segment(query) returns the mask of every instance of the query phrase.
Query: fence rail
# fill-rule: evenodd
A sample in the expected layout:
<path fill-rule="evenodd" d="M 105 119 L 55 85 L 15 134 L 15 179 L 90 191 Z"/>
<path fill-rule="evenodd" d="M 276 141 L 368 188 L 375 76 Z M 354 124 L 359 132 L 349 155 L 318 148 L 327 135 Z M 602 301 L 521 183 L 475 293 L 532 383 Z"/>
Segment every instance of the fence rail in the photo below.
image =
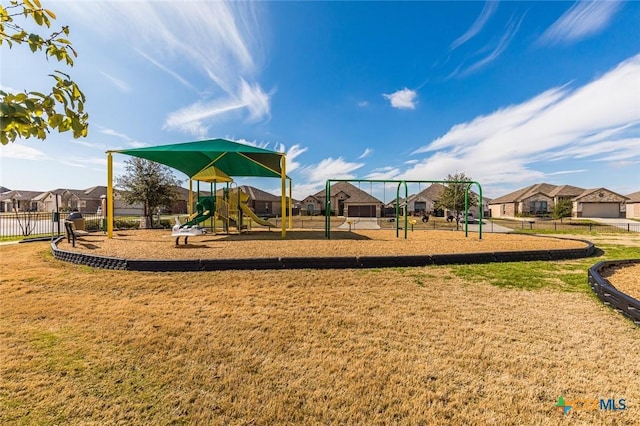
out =
<path fill-rule="evenodd" d="M 68 213 L 42 212 L 21 212 L 17 213 L 6 213 L 0 215 L 0 239 L 6 239 L 60 236 L 65 233 L 64 221 Z M 105 222 L 105 218 L 99 214 L 84 213 L 85 227 L 86 231 L 97 231 L 104 230 Z M 114 221 L 117 229 L 129 229 L 139 227 L 140 221 L 140 216 L 116 216 Z"/>
<path fill-rule="evenodd" d="M 0 213 L 0 239 L 11 239 L 56 236 L 62 235 L 64 231 L 63 221 L 68 213 L 36 212 Z M 505 232 L 511 229 L 520 231 L 539 232 L 564 231 L 608 233 L 640 232 L 640 222 L 636 223 L 603 224 L 595 223 L 536 221 L 525 221 L 483 220 L 483 232 Z M 421 217 L 410 217 L 408 225 L 412 230 L 428 230 L 455 229 L 455 222 L 448 222 L 440 218 L 432 218 L 427 222 L 422 222 Z M 324 217 L 304 216 L 293 216 L 293 228 L 302 229 L 319 230 L 324 229 L 325 223 Z M 138 228 L 145 219 L 135 215 L 115 216 L 114 229 L 127 229 Z M 105 224 L 105 216 L 89 213 L 82 213 L 85 220 L 85 226 L 88 231 L 97 231 L 104 230 Z M 377 223 L 381 229 L 395 229 L 396 223 L 391 218 L 377 218 Z M 159 224 L 165 228 L 170 228 L 174 223 L 173 217 L 161 216 Z M 334 229 L 343 224 L 346 218 L 338 217 L 331 217 L 331 228 Z M 270 220 L 279 228 L 282 219 L 277 217 Z M 400 220 L 399 227 L 404 226 L 404 220 Z M 157 219 L 154 215 L 154 222 L 158 225 Z M 463 229 L 462 222 L 458 228 Z M 477 223 L 471 226 L 478 227 Z"/>

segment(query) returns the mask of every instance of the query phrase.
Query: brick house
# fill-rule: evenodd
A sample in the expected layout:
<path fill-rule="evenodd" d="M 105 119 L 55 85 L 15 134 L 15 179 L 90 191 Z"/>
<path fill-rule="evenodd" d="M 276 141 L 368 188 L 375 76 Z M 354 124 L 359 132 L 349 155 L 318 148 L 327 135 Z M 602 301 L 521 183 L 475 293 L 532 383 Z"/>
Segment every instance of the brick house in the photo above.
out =
<path fill-rule="evenodd" d="M 572 217 L 592 217 L 615 218 L 620 218 L 625 216 L 625 203 L 629 198 L 616 193 L 605 188 L 587 189 L 581 194 L 573 199 Z"/>
<path fill-rule="evenodd" d="M 633 218 L 640 219 L 640 191 L 639 191 L 626 195 L 627 199 L 626 204 L 626 218 L 630 219 Z"/>
<path fill-rule="evenodd" d="M 544 183 L 539 183 L 518 190 L 492 200 L 489 204 L 490 213 L 492 217 L 541 216 L 545 216 L 551 214 L 556 204 L 561 200 L 571 200 L 573 205 L 572 217 L 622 217 L 624 213 L 624 204 L 627 198 L 605 188 L 586 189 L 568 185 L 555 185 Z"/>
<path fill-rule="evenodd" d="M 336 216 L 357 217 L 381 217 L 384 205 L 381 201 L 366 192 L 347 182 L 337 182 L 331 186 L 331 214 Z M 306 197 L 300 203 L 302 215 L 316 215 L 325 214 L 326 189 L 314 194 Z"/>

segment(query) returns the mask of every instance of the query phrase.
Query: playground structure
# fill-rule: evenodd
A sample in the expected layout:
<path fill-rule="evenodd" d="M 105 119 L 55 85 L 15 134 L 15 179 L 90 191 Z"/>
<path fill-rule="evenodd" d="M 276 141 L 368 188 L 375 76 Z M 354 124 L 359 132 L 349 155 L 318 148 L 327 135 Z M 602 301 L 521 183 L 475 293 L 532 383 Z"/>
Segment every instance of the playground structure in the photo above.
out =
<path fill-rule="evenodd" d="M 326 182 L 325 195 L 325 238 L 331 239 L 330 218 L 332 209 L 331 202 L 331 182 L 349 182 L 370 183 L 397 184 L 396 190 L 395 207 L 395 224 L 396 236 L 398 239 L 400 229 L 404 229 L 404 239 L 407 239 L 407 233 L 409 225 L 413 228 L 414 222 L 410 224 L 408 218 L 408 210 L 403 204 L 402 215 L 404 226 L 400 226 L 400 211 L 401 203 L 400 190 L 404 186 L 404 204 L 409 197 L 408 184 L 420 184 L 427 183 L 431 184 L 436 183 L 445 184 L 449 183 L 465 185 L 464 198 L 464 218 L 468 218 L 469 208 L 469 202 L 468 195 L 472 185 L 476 185 L 478 189 L 479 201 L 479 205 L 482 206 L 482 189 L 480 184 L 475 181 L 455 181 L 433 180 L 387 180 L 335 179 L 328 179 Z M 479 221 L 478 232 L 479 239 L 482 239 L 483 212 L 480 207 L 478 221 Z M 464 226 L 465 237 L 468 237 L 468 220 L 463 220 Z"/>
<path fill-rule="evenodd" d="M 227 187 L 219 191 L 212 191 L 212 196 L 200 196 L 198 187 L 198 201 L 195 206 L 195 212 L 189 215 L 185 223 L 180 223 L 179 218 L 175 219 L 176 223 L 172 229 L 172 236 L 176 236 L 176 245 L 178 245 L 180 236 L 186 237 L 184 241 L 186 245 L 188 236 L 195 236 L 207 234 L 207 227 L 214 234 L 218 233 L 217 226 L 218 221 L 222 222 L 222 232 L 229 234 L 234 227 L 237 233 L 251 230 L 252 223 L 271 228 L 276 228 L 275 224 L 256 215 L 247 204 L 249 196 L 238 188 L 230 187 L 231 182 L 227 182 Z M 221 191 L 221 196 L 216 195 Z"/>
<path fill-rule="evenodd" d="M 291 202 L 287 203 L 286 190 L 286 181 L 289 180 L 289 200 L 291 200 L 291 180 L 286 174 L 286 154 L 221 139 L 208 140 L 115 151 L 107 151 L 107 192 L 106 225 L 108 238 L 113 238 L 114 209 L 113 184 L 113 154 L 124 154 L 160 163 L 180 171 L 189 177 L 189 209 L 193 208 L 193 182 L 210 182 L 214 188 L 217 183 L 227 183 L 227 190 L 233 181 L 232 176 L 264 177 L 281 178 L 281 237 L 286 238 L 287 220 L 287 212 L 289 217 L 289 226 L 291 226 Z M 213 196 L 213 203 L 200 198 L 198 189 L 198 201 L 187 223 L 177 226 L 174 233 L 185 232 L 187 226 L 194 235 L 201 223 L 211 219 L 215 228 L 215 219 L 214 215 L 222 219 L 227 231 L 234 225 L 239 232 L 243 229 L 242 217 L 246 216 L 260 225 L 274 227 L 271 223 L 260 218 L 246 205 L 246 194 L 242 195 L 241 191 L 230 192 L 220 200 Z"/>

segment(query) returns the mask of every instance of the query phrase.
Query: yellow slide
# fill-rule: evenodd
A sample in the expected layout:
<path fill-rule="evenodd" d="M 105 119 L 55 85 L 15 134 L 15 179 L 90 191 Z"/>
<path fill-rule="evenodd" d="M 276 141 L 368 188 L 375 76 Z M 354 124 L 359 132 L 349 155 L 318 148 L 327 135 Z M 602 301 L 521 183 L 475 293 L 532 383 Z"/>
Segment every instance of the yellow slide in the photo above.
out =
<path fill-rule="evenodd" d="M 242 203 L 241 204 L 240 206 L 244 214 L 248 216 L 254 221 L 260 225 L 270 227 L 277 227 L 276 225 L 267 220 L 265 220 L 257 216 L 246 204 Z"/>

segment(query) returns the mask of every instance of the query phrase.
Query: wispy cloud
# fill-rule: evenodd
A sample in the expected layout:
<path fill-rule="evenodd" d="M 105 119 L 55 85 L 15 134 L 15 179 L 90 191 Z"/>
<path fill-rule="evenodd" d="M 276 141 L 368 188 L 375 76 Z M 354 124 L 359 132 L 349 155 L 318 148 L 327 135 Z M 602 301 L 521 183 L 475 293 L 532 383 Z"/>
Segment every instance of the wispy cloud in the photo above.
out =
<path fill-rule="evenodd" d="M 97 126 L 99 130 L 99 132 L 105 135 L 112 136 L 120 139 L 126 143 L 128 148 L 138 148 L 150 146 L 146 143 L 138 141 L 123 133 L 117 131 L 113 129 L 107 128 L 101 126 Z"/>
<path fill-rule="evenodd" d="M 491 49 L 490 53 L 463 70 L 458 69 L 454 74 L 458 74 L 460 76 L 466 76 L 484 67 L 495 60 L 506 50 L 517 33 L 524 18 L 523 16 L 518 20 L 512 18 L 507 25 L 504 33 L 500 38 L 495 46 Z M 490 47 L 486 46 L 484 50 Z"/>
<path fill-rule="evenodd" d="M 383 97 L 389 100 L 392 107 L 400 109 L 415 109 L 417 93 L 415 91 L 405 88 L 390 94 L 383 94 Z"/>
<path fill-rule="evenodd" d="M 245 111 L 249 120 L 259 120 L 270 117 L 270 93 L 262 89 L 256 79 L 262 59 L 261 38 L 259 31 L 259 17 L 256 9 L 262 6 L 251 2 L 169 2 L 138 1 L 134 2 L 102 2 L 93 4 L 90 9 L 79 3 L 68 3 L 69 11 L 77 15 L 84 22 L 94 22 L 93 16 L 100 15 L 102 24 L 94 28 L 105 37 L 123 40 L 145 58 L 187 87 L 193 87 L 188 81 L 172 70 L 177 68 L 184 69 L 191 73 L 200 73 L 210 78 L 212 86 L 201 89 L 208 97 L 196 99 L 189 105 L 168 114 L 163 128 L 201 136 L 206 133 L 214 117 L 223 115 L 227 118 L 242 119 L 242 115 L 227 113 Z"/>
<path fill-rule="evenodd" d="M 328 179 L 353 179 L 356 175 L 353 173 L 358 169 L 364 166 L 364 163 L 358 163 L 345 161 L 341 156 L 336 159 L 329 157 L 316 164 L 305 167 L 300 169 L 300 173 L 306 176 L 309 181 L 314 182 L 324 182 Z"/>
<path fill-rule="evenodd" d="M 115 86 L 121 91 L 127 93 L 132 91 L 131 86 L 124 81 L 113 76 L 103 71 L 99 72 L 105 77 Z"/>
<path fill-rule="evenodd" d="M 288 174 L 299 168 L 301 164 L 295 161 L 297 157 L 307 151 L 308 147 L 303 147 L 298 144 L 292 145 L 288 150 L 284 144 L 280 143 L 275 145 L 275 150 L 279 152 L 286 152 L 286 170 Z"/>
<path fill-rule="evenodd" d="M 450 50 L 453 50 L 465 43 L 479 33 L 484 27 L 497 8 L 499 2 L 495 1 L 486 1 L 483 9 L 480 14 L 468 30 L 461 36 L 457 39 L 452 42 L 450 46 Z"/>
<path fill-rule="evenodd" d="M 145 53 L 139 49 L 135 49 L 137 53 L 154 65 L 160 69 L 168 74 L 184 86 L 194 91 L 198 90 L 190 83 L 176 72 L 163 65 L 159 62 L 155 60 Z"/>
<path fill-rule="evenodd" d="M 365 100 L 366 101 L 360 101 L 357 103 L 357 107 L 358 106 L 362 108 L 369 106 L 369 102 Z"/>
<path fill-rule="evenodd" d="M 567 170 L 559 171 L 548 173 L 546 173 L 547 176 L 551 176 L 562 175 L 573 174 L 584 173 L 590 171 L 587 169 L 578 169 L 574 170 Z"/>
<path fill-rule="evenodd" d="M 622 2 L 614 1 L 592 1 L 580 1 L 576 3 L 553 24 L 544 32 L 538 41 L 541 44 L 548 44 L 573 43 L 597 33 L 604 29 L 611 21 L 614 16 L 621 7 Z"/>
<path fill-rule="evenodd" d="M 364 150 L 364 152 L 357 158 L 359 159 L 363 159 L 370 156 L 374 151 L 374 150 L 368 147 Z"/>
<path fill-rule="evenodd" d="M 377 169 L 375 169 L 371 172 L 365 176 L 365 179 L 376 180 L 392 180 L 396 178 L 401 172 L 400 168 L 389 166 Z"/>
<path fill-rule="evenodd" d="M 35 148 L 19 143 L 11 143 L 4 146 L 0 149 L 0 159 L 14 159 L 27 160 L 38 161 L 45 160 L 49 159 L 49 156 L 43 152 Z"/>
<path fill-rule="evenodd" d="M 398 177 L 408 179 L 439 179 L 454 170 L 462 170 L 475 179 L 487 184 L 531 182 L 548 175 L 538 169 L 553 159 L 566 158 L 611 161 L 624 158 L 628 161 L 640 161 L 640 100 L 637 96 L 637 85 L 640 80 L 640 54 L 623 62 L 613 69 L 592 82 L 574 90 L 566 86 L 551 89 L 521 104 L 504 108 L 493 113 L 453 127 L 444 135 L 416 150 L 414 154 L 430 154 L 418 163 L 411 166 Z"/>

